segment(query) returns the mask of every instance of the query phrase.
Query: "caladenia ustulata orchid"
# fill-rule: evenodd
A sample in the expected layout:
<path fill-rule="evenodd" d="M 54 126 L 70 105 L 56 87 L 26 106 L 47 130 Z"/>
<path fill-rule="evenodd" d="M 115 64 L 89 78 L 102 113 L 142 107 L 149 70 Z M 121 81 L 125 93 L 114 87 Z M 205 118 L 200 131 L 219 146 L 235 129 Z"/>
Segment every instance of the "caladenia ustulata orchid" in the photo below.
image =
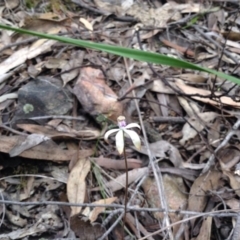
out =
<path fill-rule="evenodd" d="M 116 145 L 117 151 L 118 149 L 119 154 L 122 154 L 124 150 L 125 144 L 124 137 L 127 137 L 131 139 L 135 147 L 139 150 L 141 149 L 141 141 L 139 135 L 134 131 L 129 129 L 136 127 L 140 129 L 141 129 L 139 125 L 136 123 L 131 123 L 127 125 L 126 122 L 125 117 L 123 116 L 119 116 L 117 119 L 118 124 L 119 128 L 117 129 L 112 129 L 106 132 L 104 136 L 105 141 L 108 142 L 108 139 L 111 134 L 116 133 L 115 139 Z"/>
<path fill-rule="evenodd" d="M 126 187 L 125 196 L 125 204 L 124 211 L 123 230 L 125 225 L 126 221 L 127 207 L 128 185 L 128 169 L 127 158 L 125 148 L 125 143 L 124 138 L 125 136 L 131 139 L 135 147 L 139 150 L 140 150 L 141 146 L 141 141 L 139 135 L 134 131 L 129 129 L 136 127 L 140 129 L 139 125 L 135 123 L 126 124 L 126 121 L 124 116 L 119 116 L 117 119 L 119 129 L 112 129 L 106 132 L 104 138 L 107 143 L 108 139 L 111 134 L 116 133 L 115 139 L 116 145 L 116 147 L 120 155 L 123 153 L 125 162 L 126 172 L 126 180 L 125 189 Z"/>

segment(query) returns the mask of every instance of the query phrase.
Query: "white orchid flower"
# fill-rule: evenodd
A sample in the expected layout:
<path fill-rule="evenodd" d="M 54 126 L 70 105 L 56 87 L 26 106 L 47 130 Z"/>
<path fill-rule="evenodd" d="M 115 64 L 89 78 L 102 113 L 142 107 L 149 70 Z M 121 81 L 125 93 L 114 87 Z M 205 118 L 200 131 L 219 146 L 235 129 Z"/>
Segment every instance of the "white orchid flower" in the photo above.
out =
<path fill-rule="evenodd" d="M 135 127 L 141 129 L 139 125 L 136 123 L 131 123 L 127 125 L 124 116 L 119 116 L 118 119 L 117 118 L 119 128 L 117 129 L 112 129 L 106 132 L 104 136 L 105 141 L 108 142 L 108 139 L 111 134 L 116 133 L 115 139 L 116 141 L 116 147 L 120 155 L 121 153 L 122 155 L 124 148 L 124 143 L 125 145 L 124 137 L 132 138 L 131 139 L 135 147 L 140 150 L 141 148 L 141 141 L 139 136 L 135 131 L 131 130 L 128 129 Z"/>

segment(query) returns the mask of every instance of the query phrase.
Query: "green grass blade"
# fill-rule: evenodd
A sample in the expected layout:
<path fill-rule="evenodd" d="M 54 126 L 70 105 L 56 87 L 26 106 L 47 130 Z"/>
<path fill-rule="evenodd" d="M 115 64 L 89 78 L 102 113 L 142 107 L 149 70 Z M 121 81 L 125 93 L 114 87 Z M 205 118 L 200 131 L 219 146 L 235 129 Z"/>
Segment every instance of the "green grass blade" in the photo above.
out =
<path fill-rule="evenodd" d="M 140 50 L 132 49 L 123 47 L 104 44 L 100 43 L 96 43 L 89 41 L 79 40 L 66 37 L 48 34 L 12 27 L 5 25 L 0 24 L 0 28 L 13 31 L 24 34 L 35 36 L 42 38 L 54 40 L 65 43 L 81 47 L 89 48 L 106 52 L 120 56 L 130 58 L 137 60 L 151 63 L 160 64 L 181 68 L 186 68 L 200 71 L 216 75 L 221 78 L 231 81 L 240 85 L 240 79 L 217 71 L 199 66 L 179 59 L 173 58 L 163 55 L 156 53 L 148 52 Z"/>

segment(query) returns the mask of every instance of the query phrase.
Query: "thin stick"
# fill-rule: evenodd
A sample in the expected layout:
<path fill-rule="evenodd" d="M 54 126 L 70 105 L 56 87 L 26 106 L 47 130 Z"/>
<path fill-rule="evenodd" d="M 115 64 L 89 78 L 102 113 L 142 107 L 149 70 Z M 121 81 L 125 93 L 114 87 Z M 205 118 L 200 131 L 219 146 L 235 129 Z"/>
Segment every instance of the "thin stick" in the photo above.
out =
<path fill-rule="evenodd" d="M 162 177 L 161 171 L 157 171 L 157 165 L 154 161 L 154 157 L 151 152 L 147 138 L 147 135 L 145 129 L 140 111 L 140 110 L 134 89 L 133 88 L 132 94 L 135 99 L 134 99 L 139 118 L 140 125 L 142 129 L 142 131 L 144 138 L 144 143 L 146 147 L 148 156 L 149 156 L 149 167 L 151 166 L 156 181 L 157 189 L 159 194 L 159 198 L 161 205 L 161 207 L 165 209 L 164 215 L 165 219 L 166 228 L 163 228 L 168 230 L 169 238 L 171 240 L 173 240 L 173 234 L 170 227 L 170 220 L 168 214 L 168 208 L 167 201 L 165 198 L 165 194 L 163 182 Z M 127 74 L 130 85 L 131 86 L 134 84 L 130 75 L 129 69 L 126 58 L 124 58 L 124 62 L 126 67 Z"/>

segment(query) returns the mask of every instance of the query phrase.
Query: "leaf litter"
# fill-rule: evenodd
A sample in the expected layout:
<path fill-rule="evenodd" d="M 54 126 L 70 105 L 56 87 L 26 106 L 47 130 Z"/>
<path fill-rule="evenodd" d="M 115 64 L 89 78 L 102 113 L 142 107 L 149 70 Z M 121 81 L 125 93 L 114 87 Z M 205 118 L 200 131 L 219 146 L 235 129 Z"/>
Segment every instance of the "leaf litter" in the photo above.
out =
<path fill-rule="evenodd" d="M 1 30 L 0 43 L 1 58 L 0 63 L 0 176 L 1 198 L 6 204 L 0 206 L 0 238 L 9 239 L 59 238 L 86 239 L 228 239 L 237 235 L 239 220 L 236 214 L 239 210 L 240 185 L 238 164 L 239 160 L 239 131 L 236 127 L 239 120 L 239 86 L 215 77 L 195 71 L 147 64 L 87 49 L 80 49 L 53 41 L 33 38 Z M 240 73 L 238 66 L 240 33 L 239 28 L 240 19 L 237 1 L 214 1 L 210 4 L 205 1 L 138 1 L 122 0 L 106 1 L 102 0 L 86 1 L 26 1 L 6 1 L 1 5 L 0 23 L 31 30 L 147 50 L 183 59 L 239 77 Z M 131 146 L 130 141 L 126 140 L 126 150 L 128 166 L 126 170 L 124 158 L 117 153 L 114 142 L 110 139 L 108 144 L 103 141 L 104 132 L 116 127 L 116 118 L 124 114 L 129 123 L 143 121 L 142 130 L 137 132 L 146 144 L 142 131 L 146 130 L 149 145 L 143 144 L 140 151 Z M 121 223 L 125 190 L 129 200 L 125 227 L 127 231 L 123 231 Z M 126 171 L 129 175 L 128 189 L 126 189 Z M 15 205 L 16 201 L 27 204 L 23 206 Z M 58 203 L 81 205 L 64 206 Z M 140 109 L 140 113 L 135 104 L 134 97 Z M 212 158 L 214 165 L 207 165 Z M 160 195 L 161 185 L 164 189 Z"/>

